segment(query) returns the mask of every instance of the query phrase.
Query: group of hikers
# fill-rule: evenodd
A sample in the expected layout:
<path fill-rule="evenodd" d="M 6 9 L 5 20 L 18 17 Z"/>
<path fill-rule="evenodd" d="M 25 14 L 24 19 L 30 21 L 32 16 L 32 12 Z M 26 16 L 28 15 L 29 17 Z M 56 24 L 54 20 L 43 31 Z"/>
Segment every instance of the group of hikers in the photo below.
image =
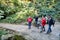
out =
<path fill-rule="evenodd" d="M 48 24 L 48 29 L 46 33 L 48 34 L 52 32 L 51 26 L 53 25 L 54 27 L 55 21 L 51 16 L 52 15 L 45 16 L 43 14 L 41 20 L 37 20 L 39 19 L 39 16 L 36 16 L 34 17 L 36 26 L 37 27 L 39 28 L 40 26 L 41 28 L 40 34 L 41 33 L 45 31 L 45 25 Z M 31 26 L 33 19 L 30 15 L 27 19 L 28 25 L 28 29 L 31 29 Z"/>

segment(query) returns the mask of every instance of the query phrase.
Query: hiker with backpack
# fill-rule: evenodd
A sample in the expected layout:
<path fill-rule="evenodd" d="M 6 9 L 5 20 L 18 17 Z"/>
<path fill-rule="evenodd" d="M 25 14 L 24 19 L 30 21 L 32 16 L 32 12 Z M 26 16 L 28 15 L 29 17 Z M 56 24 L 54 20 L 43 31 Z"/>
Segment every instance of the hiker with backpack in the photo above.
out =
<path fill-rule="evenodd" d="M 53 27 L 55 23 L 52 17 L 49 15 L 48 18 L 48 26 L 49 26 L 47 31 L 47 35 L 48 34 L 52 32 L 51 26 L 53 25 Z"/>
<path fill-rule="evenodd" d="M 31 24 L 33 19 L 29 16 L 27 19 L 28 25 L 28 29 L 31 29 Z"/>

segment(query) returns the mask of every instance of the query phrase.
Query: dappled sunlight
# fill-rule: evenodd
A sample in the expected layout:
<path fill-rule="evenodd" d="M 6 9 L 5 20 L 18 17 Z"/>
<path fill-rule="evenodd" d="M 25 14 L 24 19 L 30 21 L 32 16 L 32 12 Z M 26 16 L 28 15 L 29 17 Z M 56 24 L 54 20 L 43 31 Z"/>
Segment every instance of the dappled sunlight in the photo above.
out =
<path fill-rule="evenodd" d="M 6 22 L 7 21 L 7 22 L 12 22 L 12 23 L 15 23 L 18 20 L 22 21 L 22 20 L 26 20 L 28 16 L 31 16 L 32 18 L 34 18 L 34 16 L 38 15 L 40 18 L 42 15 L 52 15 L 53 16 L 56 18 L 55 14 L 59 14 L 60 15 L 59 13 L 60 13 L 59 11 L 60 9 L 59 9 L 59 1 L 56 0 L 0 0 L 0 10 L 4 12 L 4 14 L 3 13 L 0 13 L 0 14 L 2 14 L 2 15 L 0 15 L 0 19 L 1 19 L 1 21 L 3 21 L 2 19 L 5 17 L 4 21 Z M 59 16 L 58 16 L 58 19 L 59 19 Z M 23 19 L 21 20 L 21 19 Z M 15 20 L 15 21 L 14 21 Z"/>

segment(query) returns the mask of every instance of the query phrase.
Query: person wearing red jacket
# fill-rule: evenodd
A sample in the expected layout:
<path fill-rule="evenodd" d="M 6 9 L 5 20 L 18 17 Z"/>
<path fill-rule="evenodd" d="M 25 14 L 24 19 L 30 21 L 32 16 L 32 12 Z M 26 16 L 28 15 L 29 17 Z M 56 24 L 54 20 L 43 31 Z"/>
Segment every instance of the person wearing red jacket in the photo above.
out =
<path fill-rule="evenodd" d="M 27 19 L 28 25 L 29 26 L 28 29 L 31 29 L 31 24 L 33 19 L 29 16 Z"/>
<path fill-rule="evenodd" d="M 41 30 L 42 28 L 41 32 L 44 31 L 45 31 L 45 29 L 46 19 L 43 15 L 42 17 L 41 22 Z"/>

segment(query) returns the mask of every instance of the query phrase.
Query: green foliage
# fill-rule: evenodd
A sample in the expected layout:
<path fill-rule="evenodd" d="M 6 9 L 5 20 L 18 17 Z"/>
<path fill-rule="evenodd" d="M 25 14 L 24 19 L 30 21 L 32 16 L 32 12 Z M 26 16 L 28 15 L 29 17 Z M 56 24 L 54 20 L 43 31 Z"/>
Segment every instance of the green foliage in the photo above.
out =
<path fill-rule="evenodd" d="M 41 1 L 36 3 L 35 5 L 36 9 L 38 9 L 39 16 L 40 15 L 48 15 L 48 14 L 52 15 L 56 14 L 56 12 L 55 8 L 52 7 L 55 6 L 56 2 L 55 4 L 55 0 L 54 1 L 53 3 L 53 0 L 46 0 L 42 1 L 44 0 Z M 38 1 L 39 1 L 40 0 L 38 0 Z"/>
<path fill-rule="evenodd" d="M 4 12 L 3 13 L 1 12 L 0 14 L 0 19 L 4 16 L 1 16 L 1 15 L 5 15 L 6 17 L 6 19 L 2 20 L 1 19 L 0 21 L 4 22 L 2 21 L 6 22 L 11 23 L 21 23 L 22 21 L 26 21 L 27 17 L 30 16 L 33 18 L 37 13 L 38 13 L 39 16 L 44 15 L 52 15 L 52 16 L 60 12 L 60 1 L 58 0 L 59 1 L 55 0 L 33 0 L 31 1 L 27 0 L 27 2 L 19 0 L 0 0 L 0 10 Z M 35 12 L 36 10 L 37 12 Z"/>
<path fill-rule="evenodd" d="M 60 13 L 59 13 L 55 15 L 56 19 L 60 22 Z"/>
<path fill-rule="evenodd" d="M 5 16 L 1 16 L 4 14 L 4 11 L 0 10 L 0 19 L 4 17 Z"/>
<path fill-rule="evenodd" d="M 18 35 L 16 35 L 12 38 L 14 38 L 14 40 L 26 40 L 23 36 L 19 35 L 21 36 Z"/>

